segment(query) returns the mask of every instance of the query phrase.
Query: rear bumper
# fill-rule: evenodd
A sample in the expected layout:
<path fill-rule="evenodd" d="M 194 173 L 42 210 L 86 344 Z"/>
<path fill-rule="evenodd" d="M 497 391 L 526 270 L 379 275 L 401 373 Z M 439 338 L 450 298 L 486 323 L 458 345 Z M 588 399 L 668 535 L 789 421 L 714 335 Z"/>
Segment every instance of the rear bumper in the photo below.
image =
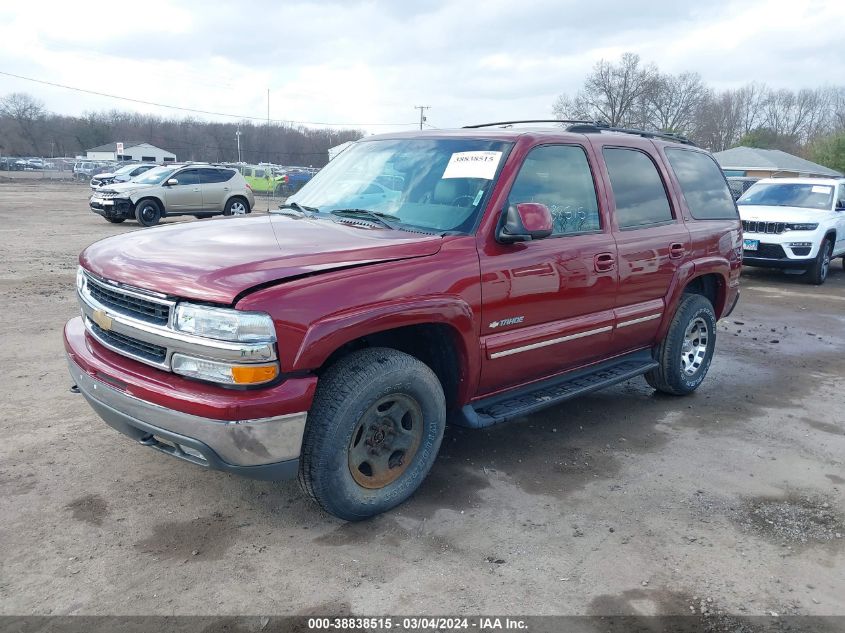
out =
<path fill-rule="evenodd" d="M 79 318 L 69 321 L 65 329 L 65 343 L 71 377 L 89 404 L 107 424 L 142 444 L 183 460 L 211 469 L 221 470 L 256 479 L 277 480 L 296 476 L 307 412 L 316 382 L 316 377 L 296 379 L 259 391 L 233 391 L 184 380 L 169 373 L 146 367 L 102 348 L 85 333 Z M 280 401 L 270 408 L 276 411 L 301 407 L 299 411 L 280 413 L 266 417 L 252 417 L 249 412 L 266 410 L 268 393 L 279 397 Z M 213 417 L 183 410 L 203 401 L 224 418 Z M 171 383 L 153 380 L 141 381 L 141 375 L 150 372 L 164 375 Z M 179 408 L 161 403 L 174 402 Z M 250 404 L 262 406 L 256 410 Z"/>

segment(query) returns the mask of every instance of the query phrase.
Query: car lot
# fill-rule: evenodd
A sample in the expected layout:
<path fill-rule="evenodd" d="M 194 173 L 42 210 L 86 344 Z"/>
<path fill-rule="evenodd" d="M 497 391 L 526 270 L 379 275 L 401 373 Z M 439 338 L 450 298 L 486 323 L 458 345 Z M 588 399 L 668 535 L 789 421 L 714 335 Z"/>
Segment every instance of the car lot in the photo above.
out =
<path fill-rule="evenodd" d="M 743 277 L 743 296 L 735 313 L 721 322 L 716 356 L 708 378 L 696 395 L 680 399 L 654 395 L 642 378 L 509 424 L 483 430 L 449 429 L 433 473 L 409 503 L 364 524 L 345 524 L 321 512 L 291 483 L 256 482 L 198 469 L 134 445 L 101 422 L 79 396 L 72 395 L 61 343 L 61 326 L 78 311 L 73 292 L 77 253 L 93 240 L 141 228 L 132 222 L 112 226 L 87 210 L 87 187 L 37 181 L 0 182 L 0 224 L 4 247 L 0 279 L 4 414 L 0 431 L 0 614 L 500 613 L 585 614 L 728 612 L 736 614 L 845 614 L 845 358 L 845 273 L 838 259 L 825 286 L 814 287 L 775 271 L 750 269 Z"/>

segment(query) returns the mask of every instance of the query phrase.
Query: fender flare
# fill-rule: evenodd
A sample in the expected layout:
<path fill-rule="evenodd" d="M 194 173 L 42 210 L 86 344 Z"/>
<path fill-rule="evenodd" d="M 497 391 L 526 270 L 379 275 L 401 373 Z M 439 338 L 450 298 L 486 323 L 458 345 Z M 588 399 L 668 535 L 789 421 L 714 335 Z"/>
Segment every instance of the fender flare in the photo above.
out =
<path fill-rule="evenodd" d="M 730 268 L 728 260 L 722 257 L 714 256 L 686 262 L 680 266 L 665 297 L 666 312 L 656 336 L 659 341 L 666 335 L 684 290 L 688 284 L 696 278 L 709 274 L 717 274 L 723 279 L 718 289 L 717 304 L 714 309 L 718 317 L 724 311 Z"/>
<path fill-rule="evenodd" d="M 294 356 L 292 372 L 312 371 L 322 366 L 337 349 L 350 342 L 367 336 L 403 327 L 417 325 L 443 325 L 449 327 L 455 334 L 458 358 L 465 364 L 463 375 L 467 378 L 466 383 L 459 386 L 459 394 L 471 393 L 477 383 L 480 374 L 481 352 L 478 343 L 474 309 L 460 297 L 449 296 L 421 297 L 416 300 L 392 300 L 335 313 L 322 318 L 308 327 Z"/>

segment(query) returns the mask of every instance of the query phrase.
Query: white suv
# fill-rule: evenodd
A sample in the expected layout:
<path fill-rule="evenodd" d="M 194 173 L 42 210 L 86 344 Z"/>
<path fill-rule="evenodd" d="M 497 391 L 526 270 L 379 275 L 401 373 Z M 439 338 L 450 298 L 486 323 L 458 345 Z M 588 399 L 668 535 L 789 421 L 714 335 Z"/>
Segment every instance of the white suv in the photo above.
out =
<path fill-rule="evenodd" d="M 845 178 L 771 178 L 758 181 L 737 200 L 744 232 L 743 265 L 805 271 L 807 280 L 814 284 L 823 284 L 828 274 L 831 259 L 845 255 Z"/>

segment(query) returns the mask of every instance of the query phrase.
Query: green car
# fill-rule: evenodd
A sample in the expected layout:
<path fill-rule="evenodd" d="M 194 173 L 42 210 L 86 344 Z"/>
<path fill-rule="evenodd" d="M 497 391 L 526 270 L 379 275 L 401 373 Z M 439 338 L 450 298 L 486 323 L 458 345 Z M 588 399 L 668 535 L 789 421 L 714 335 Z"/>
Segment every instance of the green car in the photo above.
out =
<path fill-rule="evenodd" d="M 284 176 L 276 176 L 270 167 L 265 165 L 246 165 L 240 168 L 240 169 L 247 183 L 255 193 L 262 193 L 269 194 L 278 192 L 281 187 L 284 183 Z"/>

